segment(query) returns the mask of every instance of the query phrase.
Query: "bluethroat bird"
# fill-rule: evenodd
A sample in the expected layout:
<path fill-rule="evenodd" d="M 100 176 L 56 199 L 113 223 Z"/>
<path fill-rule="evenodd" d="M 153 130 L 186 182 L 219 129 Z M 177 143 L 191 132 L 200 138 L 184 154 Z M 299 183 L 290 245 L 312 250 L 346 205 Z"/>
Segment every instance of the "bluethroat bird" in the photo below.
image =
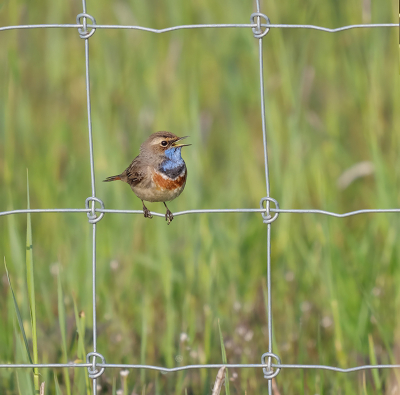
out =
<path fill-rule="evenodd" d="M 104 180 L 106 182 L 120 180 L 128 183 L 135 194 L 142 200 L 144 216 L 146 218 L 152 218 L 152 215 L 143 202 L 163 202 L 167 210 L 165 217 L 168 224 L 173 220 L 173 215 L 166 205 L 166 201 L 171 201 L 181 194 L 186 184 L 187 172 L 186 166 L 181 154 L 181 148 L 192 144 L 179 144 L 179 142 L 187 137 L 179 137 L 172 133 L 163 131 L 152 134 L 141 146 L 139 155 L 132 162 L 124 172 L 118 175 L 109 177 Z"/>

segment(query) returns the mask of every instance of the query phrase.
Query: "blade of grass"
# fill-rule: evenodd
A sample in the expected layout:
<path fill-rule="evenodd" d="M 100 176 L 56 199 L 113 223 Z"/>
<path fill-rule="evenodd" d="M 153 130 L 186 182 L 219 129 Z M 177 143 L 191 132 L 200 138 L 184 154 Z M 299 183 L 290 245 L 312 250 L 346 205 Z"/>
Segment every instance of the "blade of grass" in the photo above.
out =
<path fill-rule="evenodd" d="M 141 364 L 145 364 L 146 355 L 147 337 L 147 332 L 148 310 L 147 300 L 146 295 L 143 299 L 142 304 L 142 326 L 141 330 L 142 334 L 141 339 L 141 345 L 140 352 Z M 146 373 L 145 369 L 141 369 L 140 376 L 141 381 L 141 385 L 145 386 L 146 375 Z"/>
<path fill-rule="evenodd" d="M 58 312 L 60 329 L 62 341 L 63 363 L 68 363 L 67 349 L 66 336 L 66 326 L 64 300 L 62 286 L 60 276 L 60 272 L 59 270 L 57 277 L 58 302 Z M 69 372 L 68 368 L 63 368 L 64 377 L 66 388 L 67 395 L 71 395 L 70 380 Z"/>
<path fill-rule="evenodd" d="M 20 237 L 20 235 L 15 216 L 10 215 L 7 219 L 9 240 L 10 240 L 10 245 L 11 261 L 12 261 L 17 273 L 21 273 L 25 270 L 24 267 L 24 263 L 25 257 L 23 256 L 24 252 L 23 246 L 23 242 Z M 20 291 L 23 292 L 23 299 L 24 299 L 26 291 L 24 288 Z M 9 204 L 8 210 L 13 210 L 13 205 Z M 12 201 L 10 196 L 9 200 Z"/>
<path fill-rule="evenodd" d="M 341 366 L 346 366 L 347 362 L 346 354 L 343 350 L 343 338 L 341 320 L 341 315 L 339 311 L 339 307 L 338 300 L 334 297 L 331 301 L 332 312 L 335 330 L 335 348 L 337 355 L 339 361 Z"/>
<path fill-rule="evenodd" d="M 129 370 L 121 370 L 120 373 L 121 380 L 121 384 L 123 392 L 123 395 L 128 395 L 128 379 L 127 379 L 129 372 Z"/>
<path fill-rule="evenodd" d="M 23 395 L 29 394 L 34 394 L 34 390 L 30 372 L 24 369 L 22 370 L 17 370 L 16 373 L 19 389 L 20 394 Z M 15 354 L 16 360 L 23 361 L 21 362 L 26 363 L 24 348 L 21 337 L 18 335 L 17 330 L 16 324 L 14 321 L 14 330 L 16 342 Z"/>
<path fill-rule="evenodd" d="M 32 380 L 28 372 L 29 371 L 24 371 L 20 370 L 16 372 L 18 391 L 19 395 L 33 394 Z"/>
<path fill-rule="evenodd" d="M 20 312 L 15 296 L 11 283 L 11 282 L 7 266 L 5 256 L 4 258 L 4 262 L 6 273 L 6 274 L 11 291 L 13 299 L 14 305 L 15 310 L 19 326 L 21 332 L 24 340 L 25 346 L 29 360 L 31 364 L 33 363 L 31 357 L 27 339 L 23 324 L 22 318 Z"/>
<path fill-rule="evenodd" d="M 48 395 L 50 394 L 50 390 L 49 389 L 51 380 L 50 379 L 52 371 L 49 369 L 43 369 L 41 372 L 40 376 L 41 380 L 41 386 L 45 387 L 44 388 L 44 395 Z M 48 360 L 49 362 L 49 356 L 45 350 L 42 355 L 43 361 L 45 364 Z"/>
<path fill-rule="evenodd" d="M 222 359 L 224 364 L 227 364 L 226 350 L 225 349 L 222 332 L 221 331 L 219 319 L 218 320 L 218 326 L 220 338 L 221 347 Z M 228 377 L 229 377 L 228 373 L 228 369 L 226 369 L 225 380 L 225 389 L 226 395 L 230 395 L 229 386 L 229 382 Z"/>
<path fill-rule="evenodd" d="M 59 385 L 58 379 L 56 374 L 54 372 L 55 387 L 56 391 L 56 395 L 63 395 Z"/>
<path fill-rule="evenodd" d="M 16 377 L 18 392 L 19 395 L 23 395 L 22 394 L 20 386 L 20 382 L 18 374 L 18 370 L 16 373 Z"/>
<path fill-rule="evenodd" d="M 78 311 L 75 299 L 73 297 L 74 311 L 77 328 L 78 338 L 78 358 L 82 360 L 84 360 L 86 355 L 85 350 L 84 344 L 84 340 L 81 325 L 81 319 L 82 321 L 81 315 Z"/>
<path fill-rule="evenodd" d="M 375 352 L 374 347 L 374 342 L 371 334 L 369 334 L 368 337 L 369 350 L 369 354 L 370 360 L 372 365 L 377 365 L 377 361 Z M 377 392 L 380 392 L 381 388 L 381 382 L 379 376 L 379 371 L 376 369 L 372 369 L 372 373 L 375 385 Z"/>
<path fill-rule="evenodd" d="M 26 269 L 27 283 L 29 303 L 30 308 L 32 337 L 33 351 L 33 363 L 37 364 L 38 362 L 37 328 L 36 321 L 35 289 L 34 285 L 33 264 L 33 256 L 32 249 L 33 247 L 32 236 L 31 217 L 29 212 L 27 215 L 27 225 L 26 248 Z M 34 383 L 35 393 L 39 394 L 40 389 L 40 385 L 39 374 L 38 368 L 34 368 Z M 29 181 L 28 170 L 27 171 L 27 208 L 30 209 L 29 185 Z"/>
<path fill-rule="evenodd" d="M 74 308 L 74 312 L 76 321 L 78 337 L 78 358 L 82 360 L 83 361 L 85 361 L 86 357 L 85 345 L 84 345 L 85 323 L 85 316 L 84 312 L 78 313 L 77 305 L 75 299 L 76 298 L 73 298 Z M 87 374 L 85 374 L 86 390 L 87 395 L 90 395 L 90 385 L 89 378 Z"/>
<path fill-rule="evenodd" d="M 366 374 L 364 370 L 362 373 L 362 379 L 363 391 L 363 395 L 368 395 L 366 383 Z"/>
<path fill-rule="evenodd" d="M 112 385 L 112 395 L 116 395 L 116 378 L 114 375 Z"/>

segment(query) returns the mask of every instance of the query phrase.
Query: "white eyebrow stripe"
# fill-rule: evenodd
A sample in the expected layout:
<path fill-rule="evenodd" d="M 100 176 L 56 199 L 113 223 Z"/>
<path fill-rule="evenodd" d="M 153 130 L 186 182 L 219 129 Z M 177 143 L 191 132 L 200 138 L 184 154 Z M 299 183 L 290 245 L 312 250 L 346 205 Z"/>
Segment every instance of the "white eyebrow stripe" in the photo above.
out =
<path fill-rule="evenodd" d="M 166 137 L 160 137 L 156 138 L 156 139 L 152 141 L 150 145 L 159 145 L 162 141 L 166 141 L 168 142 L 176 140 L 174 139 L 176 138 Z"/>

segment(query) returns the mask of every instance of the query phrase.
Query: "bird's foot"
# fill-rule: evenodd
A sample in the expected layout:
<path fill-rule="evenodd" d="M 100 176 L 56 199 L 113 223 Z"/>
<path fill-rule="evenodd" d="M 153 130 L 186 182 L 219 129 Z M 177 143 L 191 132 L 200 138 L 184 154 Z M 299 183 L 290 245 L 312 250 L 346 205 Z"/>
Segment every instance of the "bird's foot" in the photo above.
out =
<path fill-rule="evenodd" d="M 153 218 L 153 217 L 148 209 L 144 204 L 143 202 L 143 209 L 144 217 L 147 218 L 151 218 L 149 219 Z"/>
<path fill-rule="evenodd" d="M 167 211 L 165 217 L 168 225 L 170 224 L 174 217 L 171 211 L 167 208 Z"/>

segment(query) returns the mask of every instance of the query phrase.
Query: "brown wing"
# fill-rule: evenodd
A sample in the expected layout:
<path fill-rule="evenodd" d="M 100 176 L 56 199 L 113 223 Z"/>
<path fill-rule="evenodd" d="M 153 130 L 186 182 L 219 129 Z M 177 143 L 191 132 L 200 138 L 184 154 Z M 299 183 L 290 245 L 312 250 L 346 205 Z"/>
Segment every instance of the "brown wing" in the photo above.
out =
<path fill-rule="evenodd" d="M 145 175 L 144 171 L 140 171 L 140 161 L 137 156 L 123 173 L 124 178 L 126 178 L 126 182 L 130 185 L 135 186 L 141 182 L 144 179 Z"/>

